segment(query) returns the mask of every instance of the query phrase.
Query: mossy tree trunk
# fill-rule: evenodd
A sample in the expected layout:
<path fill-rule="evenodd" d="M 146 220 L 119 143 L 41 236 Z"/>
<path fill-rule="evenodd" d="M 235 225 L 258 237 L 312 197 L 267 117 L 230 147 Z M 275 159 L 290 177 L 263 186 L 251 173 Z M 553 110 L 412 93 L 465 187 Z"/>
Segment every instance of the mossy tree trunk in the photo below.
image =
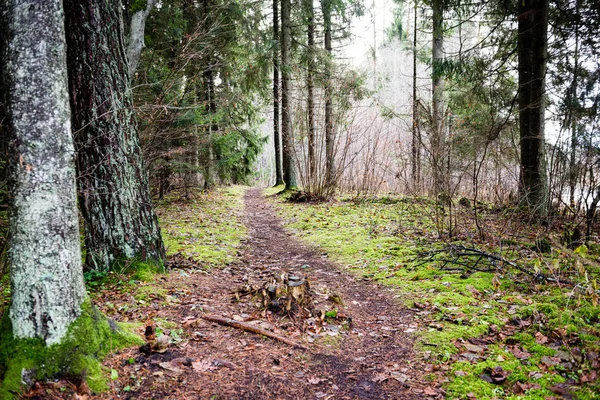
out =
<path fill-rule="evenodd" d="M 75 178 L 74 149 L 71 133 L 67 75 L 64 15 L 62 1 L 12 0 L 0 3 L 0 26 L 5 30 L 0 37 L 4 40 L 3 73 L 5 77 L 10 138 L 11 211 L 9 220 L 10 238 L 9 260 L 11 267 L 11 288 L 12 298 L 10 313 L 13 335 L 17 338 L 42 338 L 48 345 L 60 342 L 65 335 L 68 327 L 80 314 L 85 292 L 82 274 Z"/>
<path fill-rule="evenodd" d="M 87 255 L 85 267 L 106 272 L 115 262 L 127 259 L 151 260 L 161 262 L 165 254 L 156 215 L 152 207 L 148 184 L 147 172 L 144 168 L 129 84 L 128 65 L 124 46 L 121 2 L 117 0 L 98 1 L 86 0 L 65 0 L 66 23 L 69 28 L 67 32 L 69 80 L 71 97 L 72 117 L 77 159 L 80 204 L 85 223 Z"/>

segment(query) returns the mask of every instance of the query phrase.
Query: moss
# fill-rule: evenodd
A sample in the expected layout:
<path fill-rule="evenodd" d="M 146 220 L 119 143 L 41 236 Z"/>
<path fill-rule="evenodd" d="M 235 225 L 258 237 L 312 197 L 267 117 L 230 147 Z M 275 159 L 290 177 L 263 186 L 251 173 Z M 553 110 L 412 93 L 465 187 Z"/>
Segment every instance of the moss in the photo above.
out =
<path fill-rule="evenodd" d="M 24 387 L 22 380 L 22 374 L 28 375 L 35 379 L 39 380 L 57 377 L 64 377 L 76 380 L 85 379 L 93 393 L 108 390 L 108 376 L 99 362 L 108 354 L 118 349 L 143 343 L 142 339 L 130 331 L 127 327 L 110 321 L 95 308 L 90 301 L 86 300 L 82 306 L 82 315 L 70 325 L 67 334 L 61 343 L 47 347 L 42 339 L 17 339 L 13 337 L 11 323 L 6 312 L 0 324 L 0 377 L 2 381 L 0 388 L 0 398 L 8 399 L 18 395 Z"/>
<path fill-rule="evenodd" d="M 200 264 L 205 268 L 215 267 L 220 268 L 236 260 L 241 241 L 246 235 L 246 229 L 241 219 L 243 208 L 243 194 L 247 188 L 240 186 L 234 186 L 207 192 L 198 192 L 189 200 L 182 201 L 174 196 L 169 197 L 157 210 L 168 256 L 179 253 L 186 258 L 190 258 Z"/>
<path fill-rule="evenodd" d="M 490 364 L 499 358 L 503 367 L 512 371 L 509 381 L 538 382 L 529 376 L 529 372 L 536 370 L 543 356 L 552 356 L 556 351 L 537 343 L 533 335 L 539 331 L 549 337 L 552 331 L 576 335 L 583 347 L 597 349 L 599 345 L 600 330 L 597 326 L 600 315 L 600 308 L 591 304 L 589 296 L 568 286 L 534 281 L 516 269 L 500 268 L 496 271 L 462 274 L 458 271 L 446 271 L 441 268 L 458 266 L 440 258 L 440 262 L 423 257 L 423 253 L 434 251 L 442 245 L 439 240 L 431 201 L 418 201 L 392 197 L 315 204 L 285 203 L 285 195 L 272 198 L 289 231 L 323 250 L 329 258 L 340 263 L 348 271 L 394 288 L 400 301 L 408 307 L 420 309 L 434 324 L 420 324 L 416 341 L 433 362 L 441 360 L 454 366 L 459 352 L 454 343 L 459 339 L 466 339 L 500 331 L 511 320 L 520 319 L 532 322 L 524 331 L 510 338 L 531 353 L 530 365 L 523 365 L 511 355 L 497 348 L 492 356 L 486 353 Z M 529 227 L 511 234 L 512 239 L 500 239 L 501 247 L 497 248 L 488 243 L 478 243 L 467 236 L 468 242 L 454 242 L 469 247 L 479 247 L 484 251 L 502 255 L 505 259 L 514 260 L 524 267 L 541 273 L 574 279 L 574 271 L 579 274 L 571 255 L 556 249 L 546 253 L 528 252 L 526 248 L 538 250 L 531 239 L 542 235 Z M 486 369 L 489 365 L 477 362 L 468 364 L 474 372 L 465 377 L 449 375 L 449 398 L 467 398 L 467 393 L 473 391 L 477 398 L 511 397 L 511 385 L 495 386 L 480 379 L 474 368 Z M 552 395 L 547 389 L 548 385 L 540 383 L 543 389 L 528 391 L 527 398 L 541 398 Z M 542 382 L 558 381 L 562 379 L 557 370 L 543 375 Z M 589 268 L 585 271 L 589 279 L 600 279 L 597 270 Z M 485 259 L 478 266 L 486 269 Z M 569 376 L 577 371 L 567 371 Z M 489 332 L 491 324 L 495 332 Z"/>
<path fill-rule="evenodd" d="M 273 186 L 275 187 L 266 188 L 263 193 L 264 193 L 265 196 L 272 196 L 280 193 L 284 191 L 285 187 L 285 185 L 281 184 L 283 185 Z"/>
<path fill-rule="evenodd" d="M 134 295 L 134 300 L 141 301 L 147 303 L 153 299 L 157 299 L 162 300 L 166 299 L 168 292 L 166 289 L 149 285 L 147 286 L 142 286 L 137 289 Z"/>

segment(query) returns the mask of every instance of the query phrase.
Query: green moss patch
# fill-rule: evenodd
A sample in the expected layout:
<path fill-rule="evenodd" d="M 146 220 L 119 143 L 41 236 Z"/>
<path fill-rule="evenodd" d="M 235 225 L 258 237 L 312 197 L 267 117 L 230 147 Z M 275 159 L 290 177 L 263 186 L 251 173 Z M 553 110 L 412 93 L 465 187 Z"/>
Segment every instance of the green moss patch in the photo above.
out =
<path fill-rule="evenodd" d="M 564 382 L 581 382 L 573 395 L 591 399 L 588 394 L 599 392 L 599 382 L 589 382 L 597 371 L 597 365 L 581 357 L 571 361 L 563 354 L 600 353 L 600 290 L 600 270 L 585 259 L 587 253 L 580 250 L 573 252 L 555 245 L 556 239 L 549 240 L 553 245 L 543 253 L 526 244 L 533 243 L 541 235 L 536 227 L 523 225 L 521 221 L 511 221 L 512 212 L 507 215 L 483 208 L 478 218 L 486 218 L 486 232 L 497 232 L 492 241 L 476 241 L 477 229 L 469 209 L 453 211 L 455 231 L 463 232 L 451 240 L 440 240 L 440 218 L 449 218 L 435 204 L 427 200 L 389 196 L 358 201 L 351 199 L 319 204 L 286 203 L 285 196 L 271 197 L 288 230 L 326 252 L 328 256 L 359 277 L 374 280 L 396 288 L 401 302 L 415 311 L 415 322 L 420 323 L 417 332 L 417 348 L 431 364 L 444 365 L 447 398 L 542 398 L 554 396 L 551 386 Z M 515 262 L 535 273 L 528 275 L 517 269 L 504 266 L 495 267 L 483 259 L 478 267 L 489 271 L 478 272 L 465 265 L 451 262 L 448 254 L 432 257 L 426 256 L 450 244 L 476 248 Z M 509 372 L 503 383 L 491 383 L 484 380 L 486 373 L 496 367 Z M 574 281 L 577 285 L 555 284 L 536 278 L 535 274 Z M 469 352 L 469 339 L 476 343 L 487 343 L 485 350 L 475 354 Z M 512 353 L 527 354 L 527 358 L 519 359 Z M 462 261 L 470 265 L 478 261 L 473 258 Z"/>
<path fill-rule="evenodd" d="M 74 380 L 85 379 L 92 392 L 100 392 L 108 389 L 109 375 L 99 362 L 108 354 L 118 349 L 143 344 L 143 340 L 129 330 L 127 326 L 110 321 L 105 317 L 87 300 L 82 306 L 82 315 L 69 326 L 67 334 L 61 343 L 47 347 L 43 341 L 38 339 L 15 339 L 12 335 L 12 326 L 7 314 L 5 314 L 0 324 L 0 376 L 2 383 L 0 387 L 0 398 L 8 399 L 18 395 L 24 387 L 24 383 L 28 383 L 32 381 L 57 377 L 64 377 Z"/>
<path fill-rule="evenodd" d="M 191 258 L 206 268 L 217 267 L 222 267 L 236 259 L 241 240 L 246 236 L 246 229 L 241 219 L 244 205 L 242 196 L 247 188 L 239 186 L 221 188 L 208 192 L 196 192 L 190 200 L 182 200 L 174 194 L 158 207 L 157 211 L 160 221 L 163 237 L 168 255 L 179 253 L 186 258 Z"/>

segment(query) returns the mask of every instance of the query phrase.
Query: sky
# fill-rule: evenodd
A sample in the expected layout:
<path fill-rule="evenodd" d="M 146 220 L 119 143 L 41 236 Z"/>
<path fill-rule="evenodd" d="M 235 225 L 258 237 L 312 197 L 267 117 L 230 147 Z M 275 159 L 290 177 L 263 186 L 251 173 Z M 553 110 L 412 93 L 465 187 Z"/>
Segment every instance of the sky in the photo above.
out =
<path fill-rule="evenodd" d="M 346 46 L 344 50 L 345 56 L 349 58 L 351 65 L 357 67 L 369 61 L 370 53 L 370 49 L 374 47 L 376 49 L 383 41 L 385 29 L 392 23 L 392 10 L 395 6 L 393 0 L 365 0 L 365 14 L 361 17 L 354 17 L 351 31 L 353 36 L 350 45 Z"/>

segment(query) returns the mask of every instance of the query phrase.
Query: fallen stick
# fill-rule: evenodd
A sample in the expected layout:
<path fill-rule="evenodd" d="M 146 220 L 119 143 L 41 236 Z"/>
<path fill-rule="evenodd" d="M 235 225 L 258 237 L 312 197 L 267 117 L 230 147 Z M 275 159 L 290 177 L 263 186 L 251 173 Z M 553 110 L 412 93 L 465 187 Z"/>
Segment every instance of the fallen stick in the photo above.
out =
<path fill-rule="evenodd" d="M 268 337 L 282 342 L 297 348 L 305 350 L 308 350 L 308 348 L 290 339 L 281 336 L 274 333 L 258 327 L 242 322 L 220 317 L 215 316 L 211 315 L 204 315 L 200 318 L 223 325 L 236 328 L 245 331 Z"/>

